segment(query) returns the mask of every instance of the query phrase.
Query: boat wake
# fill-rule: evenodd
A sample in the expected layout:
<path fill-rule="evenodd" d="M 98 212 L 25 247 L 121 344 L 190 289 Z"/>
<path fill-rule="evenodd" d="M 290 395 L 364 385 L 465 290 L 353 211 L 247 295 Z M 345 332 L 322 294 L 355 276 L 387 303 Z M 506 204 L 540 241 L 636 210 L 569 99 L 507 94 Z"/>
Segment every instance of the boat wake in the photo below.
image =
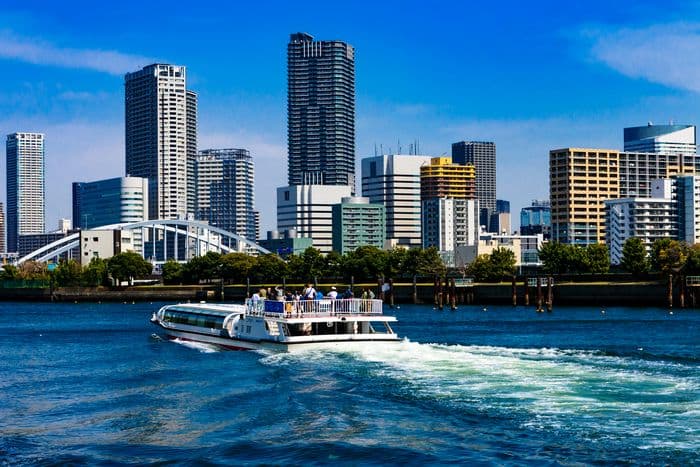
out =
<path fill-rule="evenodd" d="M 221 351 L 221 349 L 215 345 L 198 342 L 176 338 L 171 341 L 184 346 L 198 351 L 202 353 L 213 353 Z"/>
<path fill-rule="evenodd" d="M 376 379 L 389 379 L 397 383 L 393 387 L 403 395 L 444 406 L 452 412 L 480 412 L 488 415 L 513 417 L 523 428 L 541 430 L 562 429 L 575 431 L 581 436 L 595 438 L 636 436 L 642 448 L 664 447 L 684 450 L 700 448 L 700 422 L 696 416 L 700 408 L 700 376 L 696 365 L 664 360 L 605 354 L 605 352 L 548 348 L 537 349 L 431 344 L 422 344 L 405 341 L 397 345 L 378 348 L 370 346 L 349 352 L 361 371 L 368 372 Z M 273 364 L 317 364 L 325 367 L 333 357 L 326 352 L 311 351 L 300 355 L 288 354 L 265 357 L 266 362 Z M 344 359 L 339 355 L 337 365 L 353 366 L 347 361 L 347 352 Z M 629 420 L 636 420 L 634 427 L 630 426 Z"/>

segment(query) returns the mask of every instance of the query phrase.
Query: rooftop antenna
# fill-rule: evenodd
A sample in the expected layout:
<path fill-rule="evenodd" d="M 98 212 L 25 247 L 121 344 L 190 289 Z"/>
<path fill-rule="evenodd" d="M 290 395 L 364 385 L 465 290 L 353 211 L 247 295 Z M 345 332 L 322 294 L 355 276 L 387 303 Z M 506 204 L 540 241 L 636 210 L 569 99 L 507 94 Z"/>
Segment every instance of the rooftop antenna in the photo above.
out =
<path fill-rule="evenodd" d="M 398 153 L 399 154 L 403 153 L 402 152 L 401 143 L 400 144 L 400 139 L 397 139 Z"/>
<path fill-rule="evenodd" d="M 383 150 L 383 144 L 380 143 L 380 151 L 383 156 L 385 154 Z"/>
<path fill-rule="evenodd" d="M 375 141 L 374 146 L 374 155 L 376 158 L 377 154 L 377 145 Z"/>

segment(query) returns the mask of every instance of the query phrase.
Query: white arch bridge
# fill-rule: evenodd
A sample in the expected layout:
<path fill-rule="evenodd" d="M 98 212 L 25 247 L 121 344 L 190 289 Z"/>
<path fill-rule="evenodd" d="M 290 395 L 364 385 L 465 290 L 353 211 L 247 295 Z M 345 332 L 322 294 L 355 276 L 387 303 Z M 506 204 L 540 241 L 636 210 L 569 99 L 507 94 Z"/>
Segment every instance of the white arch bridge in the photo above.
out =
<path fill-rule="evenodd" d="M 254 241 L 225 230 L 200 221 L 188 220 L 150 220 L 141 222 L 113 224 L 75 232 L 42 247 L 18 259 L 15 264 L 19 265 L 30 260 L 43 262 L 58 258 L 74 249 L 80 248 L 81 235 L 94 231 L 117 230 L 131 232 L 133 241 L 132 249 L 154 264 L 161 264 L 170 258 L 183 263 L 194 257 L 203 255 L 210 251 L 222 253 L 243 252 L 250 254 L 267 254 L 271 252 Z"/>

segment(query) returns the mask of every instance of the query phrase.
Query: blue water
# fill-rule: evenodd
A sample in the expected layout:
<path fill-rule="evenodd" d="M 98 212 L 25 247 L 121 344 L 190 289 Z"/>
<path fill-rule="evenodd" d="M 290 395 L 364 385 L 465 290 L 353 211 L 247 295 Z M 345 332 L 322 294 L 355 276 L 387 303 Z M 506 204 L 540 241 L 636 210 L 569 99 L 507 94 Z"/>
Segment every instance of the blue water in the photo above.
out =
<path fill-rule="evenodd" d="M 251 352 L 220 352 L 203 345 L 185 345 L 159 339 L 148 319 L 159 304 L 0 304 L 0 464 L 112 464 L 116 463 L 233 464 L 528 464 L 533 465 L 638 463 L 683 465 L 700 464 L 700 311 L 614 308 L 557 308 L 553 314 L 536 314 L 532 308 L 464 307 L 457 311 L 434 311 L 429 307 L 401 306 L 397 331 L 410 339 L 389 350 L 368 349 L 353 353 L 310 351 L 298 354 L 267 355 Z"/>

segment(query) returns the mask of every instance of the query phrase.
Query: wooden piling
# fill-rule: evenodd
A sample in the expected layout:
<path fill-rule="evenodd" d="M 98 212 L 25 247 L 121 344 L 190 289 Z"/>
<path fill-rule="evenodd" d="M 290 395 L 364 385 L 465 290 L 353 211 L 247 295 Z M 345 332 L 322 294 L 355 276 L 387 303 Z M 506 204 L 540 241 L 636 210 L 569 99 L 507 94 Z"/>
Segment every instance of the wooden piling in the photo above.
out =
<path fill-rule="evenodd" d="M 551 312 L 553 308 L 553 287 L 554 283 L 552 275 L 547 278 L 547 301 L 546 305 L 548 313 L 549 312 Z"/>
<path fill-rule="evenodd" d="M 388 297 L 390 308 L 394 308 L 394 290 L 393 279 L 390 278 L 388 281 L 389 287 L 388 291 L 389 299 Z"/>
<path fill-rule="evenodd" d="M 685 281 L 683 276 L 680 276 L 680 287 L 679 304 L 681 308 L 685 308 Z"/>
<path fill-rule="evenodd" d="M 512 306 L 517 306 L 517 289 L 516 276 L 512 275 Z"/>
<path fill-rule="evenodd" d="M 529 306 L 529 281 L 527 276 L 525 276 L 524 281 L 524 302 L 525 306 Z"/>
<path fill-rule="evenodd" d="M 450 300 L 451 310 L 455 311 L 457 307 L 456 304 L 457 299 L 456 296 L 456 285 L 455 280 L 456 279 L 452 278 L 450 284 Z"/>
<path fill-rule="evenodd" d="M 413 305 L 418 303 L 417 290 L 417 276 L 413 274 L 412 289 L 412 301 Z"/>
<path fill-rule="evenodd" d="M 438 285 L 438 289 L 437 293 L 438 297 L 438 306 L 439 310 L 443 310 L 444 303 L 443 302 L 443 285 L 442 280 L 438 278 L 437 281 Z"/>
<path fill-rule="evenodd" d="M 537 312 L 541 312 L 543 311 L 542 304 L 543 298 L 542 294 L 542 290 L 541 277 L 537 277 L 536 280 L 536 310 Z"/>
<path fill-rule="evenodd" d="M 669 273 L 668 288 L 668 304 L 669 308 L 673 308 L 673 275 Z"/>

